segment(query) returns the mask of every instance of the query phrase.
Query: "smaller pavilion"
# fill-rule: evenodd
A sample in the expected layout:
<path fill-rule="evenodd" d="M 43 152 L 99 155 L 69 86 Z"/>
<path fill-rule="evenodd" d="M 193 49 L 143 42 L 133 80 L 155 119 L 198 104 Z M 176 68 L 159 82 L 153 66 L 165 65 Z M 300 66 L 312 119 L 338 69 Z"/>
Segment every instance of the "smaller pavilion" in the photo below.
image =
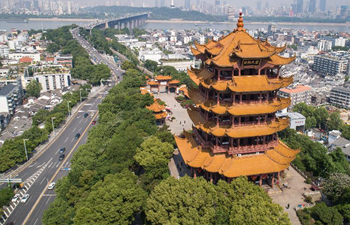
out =
<path fill-rule="evenodd" d="M 152 89 L 157 89 L 157 93 L 159 93 L 160 92 L 162 87 L 165 87 L 165 89 L 167 93 L 172 92 L 176 92 L 176 90 L 180 82 L 180 81 L 174 79 L 173 81 L 172 78 L 173 80 L 172 76 L 166 75 L 167 76 L 161 75 L 157 75 L 154 80 L 152 80 L 148 81 L 148 85 L 150 86 L 150 90 L 152 93 Z"/>

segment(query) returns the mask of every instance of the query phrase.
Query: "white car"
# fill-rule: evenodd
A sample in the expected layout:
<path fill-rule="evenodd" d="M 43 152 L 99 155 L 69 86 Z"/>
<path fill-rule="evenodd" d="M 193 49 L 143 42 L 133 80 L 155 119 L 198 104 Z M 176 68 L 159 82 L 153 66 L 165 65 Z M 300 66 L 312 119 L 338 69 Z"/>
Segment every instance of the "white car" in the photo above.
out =
<path fill-rule="evenodd" d="M 55 186 L 55 182 L 53 182 L 49 184 L 48 189 L 49 190 L 53 190 Z"/>
<path fill-rule="evenodd" d="M 11 201 L 15 203 L 16 202 L 20 199 L 20 194 L 16 194 L 12 197 Z"/>
<path fill-rule="evenodd" d="M 26 203 L 29 198 L 29 194 L 24 194 L 20 201 L 22 202 L 20 203 Z"/>

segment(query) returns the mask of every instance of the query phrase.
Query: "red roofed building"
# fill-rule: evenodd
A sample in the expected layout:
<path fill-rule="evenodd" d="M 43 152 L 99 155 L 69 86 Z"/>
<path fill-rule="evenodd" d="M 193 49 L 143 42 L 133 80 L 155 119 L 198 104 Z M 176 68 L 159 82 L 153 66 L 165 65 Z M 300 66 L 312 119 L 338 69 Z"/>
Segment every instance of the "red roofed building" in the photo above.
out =
<path fill-rule="evenodd" d="M 19 63 L 30 63 L 34 60 L 32 58 L 28 57 L 23 57 L 19 59 Z"/>
<path fill-rule="evenodd" d="M 288 108 L 288 109 L 292 109 L 294 106 L 295 105 L 301 102 L 303 102 L 307 104 L 310 104 L 311 102 L 311 96 L 312 88 L 308 86 L 298 85 L 293 88 L 284 88 L 280 89 L 278 94 L 280 97 L 287 98 L 291 98 L 291 104 Z"/>

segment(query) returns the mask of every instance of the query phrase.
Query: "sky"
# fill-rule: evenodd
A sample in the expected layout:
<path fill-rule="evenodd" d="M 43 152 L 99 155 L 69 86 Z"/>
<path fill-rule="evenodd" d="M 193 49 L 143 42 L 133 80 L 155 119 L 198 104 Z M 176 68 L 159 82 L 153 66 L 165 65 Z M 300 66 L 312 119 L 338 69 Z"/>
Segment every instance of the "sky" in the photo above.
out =
<path fill-rule="evenodd" d="M 235 6 L 239 7 L 246 6 L 250 6 L 254 8 L 256 8 L 257 2 L 259 0 L 226 0 L 226 3 Z M 350 0 L 327 0 L 327 7 L 334 6 L 336 6 L 350 4 Z M 270 6 L 278 6 L 281 4 L 289 5 L 293 3 L 295 1 L 293 0 L 268 0 Z M 108 1 L 113 2 L 119 1 L 117 0 L 72 0 L 70 1 L 78 2 L 82 4 L 89 2 L 96 4 L 100 4 Z M 145 2 L 153 7 L 155 0 L 132 0 L 134 3 L 141 6 L 143 2 Z M 175 5 L 182 5 L 184 4 L 184 0 L 173 0 L 175 1 Z M 214 3 L 214 0 L 199 0 L 202 1 L 208 2 L 210 3 Z M 198 0 L 191 0 L 191 4 L 195 4 Z M 264 6 L 266 2 L 266 0 L 262 0 L 262 5 Z M 310 0 L 304 0 L 304 4 L 305 4 Z M 121 1 L 125 1 L 129 2 L 131 0 L 118 0 Z M 319 0 L 317 0 L 317 5 L 319 4 Z M 221 0 L 222 3 L 225 0 Z"/>

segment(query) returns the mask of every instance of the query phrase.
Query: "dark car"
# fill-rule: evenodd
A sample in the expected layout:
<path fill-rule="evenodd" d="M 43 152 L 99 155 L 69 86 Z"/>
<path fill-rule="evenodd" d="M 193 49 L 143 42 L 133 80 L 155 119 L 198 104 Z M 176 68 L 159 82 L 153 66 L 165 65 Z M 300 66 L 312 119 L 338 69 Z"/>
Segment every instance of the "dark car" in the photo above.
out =
<path fill-rule="evenodd" d="M 75 139 L 78 139 L 80 137 L 80 133 L 78 133 L 75 135 Z"/>
<path fill-rule="evenodd" d="M 59 151 L 60 154 L 64 153 L 66 149 L 67 148 L 61 148 Z"/>
<path fill-rule="evenodd" d="M 84 118 L 88 117 L 88 113 L 85 113 L 84 116 Z"/>
<path fill-rule="evenodd" d="M 65 158 L 65 154 L 61 154 L 59 158 L 59 161 L 61 161 Z"/>

